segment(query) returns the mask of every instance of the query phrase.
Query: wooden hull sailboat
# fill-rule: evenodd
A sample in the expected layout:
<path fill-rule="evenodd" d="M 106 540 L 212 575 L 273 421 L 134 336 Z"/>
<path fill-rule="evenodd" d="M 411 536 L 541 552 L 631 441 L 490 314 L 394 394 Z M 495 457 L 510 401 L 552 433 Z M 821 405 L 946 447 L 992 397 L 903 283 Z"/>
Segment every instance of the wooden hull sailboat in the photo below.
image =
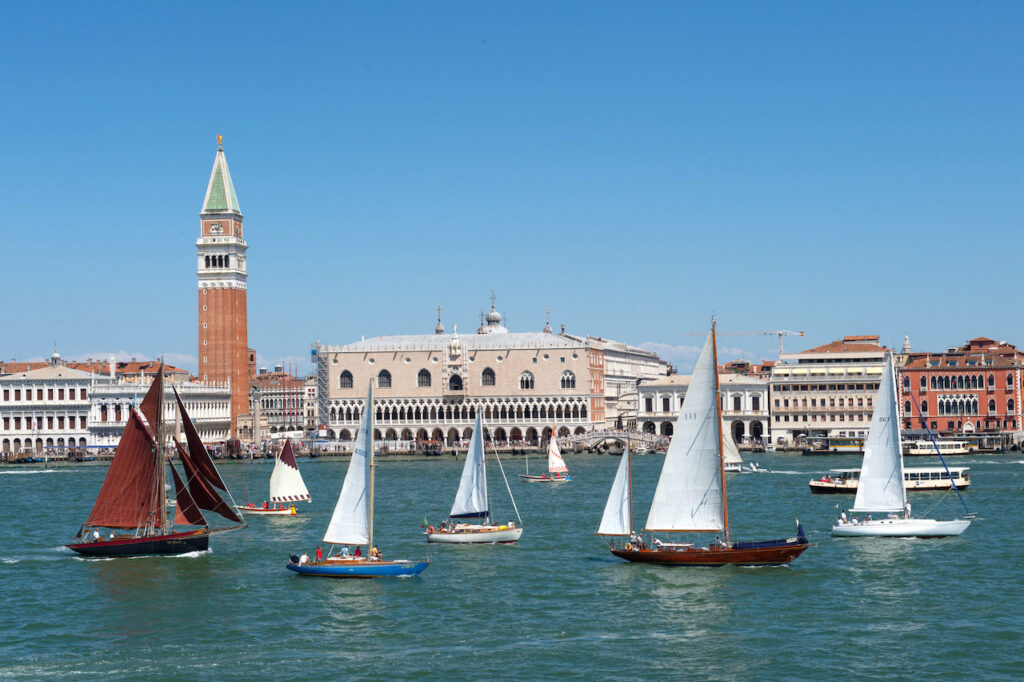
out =
<path fill-rule="evenodd" d="M 150 388 L 138 409 L 132 408 L 124 431 L 88 520 L 80 529 L 76 541 L 66 547 L 82 555 L 98 557 L 120 557 L 181 554 L 208 550 L 211 533 L 244 527 L 244 521 L 221 496 L 221 491 L 231 497 L 175 389 L 174 394 L 187 442 L 187 449 L 172 438 L 185 477 L 180 476 L 173 462 L 167 462 L 163 445 L 166 441 L 161 425 L 164 411 L 163 368 L 161 364 Z M 200 510 L 212 511 L 237 524 L 229 528 L 212 529 Z M 173 478 L 175 497 L 173 518 L 167 518 L 166 472 L 168 465 Z M 193 526 L 189 529 L 176 530 L 174 526 Z M 113 530 L 111 534 L 100 532 L 100 528 Z"/>
<path fill-rule="evenodd" d="M 384 560 L 374 543 L 373 521 L 374 497 L 373 386 L 371 382 L 368 392 L 354 449 L 339 497 L 322 542 L 332 545 L 323 561 L 309 561 L 306 556 L 292 555 L 286 569 L 302 576 L 353 579 L 414 576 L 426 569 L 430 561 Z M 369 556 L 349 556 L 349 546 L 367 547 Z M 332 553 L 332 547 L 340 544 L 344 549 L 338 553 Z"/>
<path fill-rule="evenodd" d="M 257 516 L 296 516 L 298 512 L 294 505 L 286 506 L 276 505 L 273 507 L 258 507 L 250 503 L 249 505 L 236 505 L 236 509 L 243 514 Z"/>
<path fill-rule="evenodd" d="M 751 542 L 733 542 L 730 537 L 725 480 L 727 459 L 738 459 L 738 451 L 731 457 L 723 439 L 715 340 L 714 323 L 699 358 L 678 416 L 644 531 L 650 536 L 656 533 L 716 534 L 715 542 L 708 543 L 664 541 L 657 538 L 645 540 L 644 535 L 633 530 L 630 449 L 619 466 L 597 535 L 628 536 L 630 540 L 623 545 L 610 542 L 611 554 L 628 561 L 673 566 L 764 566 L 789 564 L 809 547 L 809 542 L 798 520 L 796 536 L 787 539 Z"/>
<path fill-rule="evenodd" d="M 461 544 L 507 544 L 516 542 L 521 538 L 523 531 L 521 520 L 518 525 L 510 520 L 507 524 L 495 524 L 491 522 L 481 416 L 477 414 L 476 419 L 456 497 L 447 521 L 441 524 L 439 528 L 428 527 L 425 534 L 429 543 Z M 506 486 L 518 519 L 518 511 L 506 478 Z M 454 519 L 480 519 L 482 523 L 467 523 L 454 521 Z M 495 457 L 504 478 L 504 470 L 495 452 Z"/>
<path fill-rule="evenodd" d="M 902 460 L 901 417 L 898 406 L 894 364 L 891 354 L 887 354 L 874 409 L 869 433 L 864 445 L 863 461 L 858 480 L 852 513 L 866 515 L 862 518 L 847 518 L 845 511 L 832 528 L 831 535 L 838 537 L 907 537 L 930 538 L 957 536 L 963 533 L 971 523 L 967 518 L 948 521 L 912 518 L 906 492 L 906 484 Z M 946 467 L 951 487 L 959 494 L 952 476 Z"/>

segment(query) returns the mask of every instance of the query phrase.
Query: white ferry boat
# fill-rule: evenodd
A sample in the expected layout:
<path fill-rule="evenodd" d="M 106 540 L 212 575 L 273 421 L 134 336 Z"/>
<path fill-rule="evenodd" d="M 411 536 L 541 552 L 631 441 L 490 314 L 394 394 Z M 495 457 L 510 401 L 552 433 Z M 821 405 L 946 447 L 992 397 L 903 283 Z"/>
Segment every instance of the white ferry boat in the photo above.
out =
<path fill-rule="evenodd" d="M 812 493 L 821 494 L 856 493 L 861 469 L 835 469 L 818 479 L 808 482 Z M 904 468 L 904 484 L 906 489 L 910 491 L 945 490 L 951 488 L 951 482 L 943 467 L 919 467 L 917 468 Z M 949 471 L 957 488 L 964 489 L 970 485 L 970 470 L 966 467 L 950 467 Z"/>
<path fill-rule="evenodd" d="M 965 455 L 970 453 L 970 449 L 967 441 L 955 440 L 937 440 L 935 444 L 930 441 L 911 441 L 904 444 L 904 456 L 935 456 L 937 444 L 939 452 L 942 456 L 961 455 Z"/>

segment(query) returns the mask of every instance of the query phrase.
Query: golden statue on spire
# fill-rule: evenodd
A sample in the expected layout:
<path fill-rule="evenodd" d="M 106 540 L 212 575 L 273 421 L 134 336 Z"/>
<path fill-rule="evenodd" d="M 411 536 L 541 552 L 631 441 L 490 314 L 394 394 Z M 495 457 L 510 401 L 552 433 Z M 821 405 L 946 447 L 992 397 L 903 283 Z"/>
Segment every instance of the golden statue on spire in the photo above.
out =
<path fill-rule="evenodd" d="M 218 145 L 218 146 L 222 146 L 222 136 L 221 134 L 217 134 L 216 137 Z"/>

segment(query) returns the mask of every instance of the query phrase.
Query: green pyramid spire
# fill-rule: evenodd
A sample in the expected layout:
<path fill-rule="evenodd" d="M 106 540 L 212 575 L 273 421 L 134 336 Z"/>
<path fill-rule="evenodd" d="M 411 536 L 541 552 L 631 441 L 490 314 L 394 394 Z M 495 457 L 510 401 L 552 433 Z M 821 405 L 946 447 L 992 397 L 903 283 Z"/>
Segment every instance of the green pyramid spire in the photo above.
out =
<path fill-rule="evenodd" d="M 241 214 L 240 208 L 228 167 L 222 144 L 222 137 L 218 135 L 218 148 L 203 206 L 202 213 L 236 213 Z"/>

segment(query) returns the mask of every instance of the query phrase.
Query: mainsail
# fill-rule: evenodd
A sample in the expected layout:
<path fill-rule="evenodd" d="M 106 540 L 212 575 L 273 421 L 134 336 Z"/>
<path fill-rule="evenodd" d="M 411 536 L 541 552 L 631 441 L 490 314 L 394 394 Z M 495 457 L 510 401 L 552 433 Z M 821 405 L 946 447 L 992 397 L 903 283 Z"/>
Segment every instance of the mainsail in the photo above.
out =
<path fill-rule="evenodd" d="M 189 453 L 193 463 L 206 481 L 224 491 L 227 489 L 202 441 L 197 429 L 189 417 L 180 397 L 174 388 L 174 393 L 186 438 Z"/>
<path fill-rule="evenodd" d="M 90 526 L 131 529 L 146 527 L 162 528 L 163 523 L 162 495 L 163 489 L 162 462 L 156 443 L 135 409 L 132 409 L 104 481 L 86 524 Z M 152 387 L 147 397 L 154 392 Z"/>
<path fill-rule="evenodd" d="M 191 496 L 184 482 L 172 464 L 171 468 L 175 489 L 176 504 L 174 524 L 179 525 L 191 525 L 208 526 L 208 525 L 199 508 Z"/>
<path fill-rule="evenodd" d="M 597 532 L 598 535 L 629 535 L 632 531 L 630 490 L 629 453 L 627 452 L 620 460 L 616 475 L 605 507 L 600 526 Z"/>
<path fill-rule="evenodd" d="M 737 444 L 730 435 L 724 433 L 723 440 L 723 460 L 726 465 L 733 464 L 742 464 L 742 459 Z"/>
<path fill-rule="evenodd" d="M 489 514 L 487 490 L 486 468 L 484 458 L 481 418 L 478 412 L 459 486 L 451 512 L 449 516 L 453 518 L 487 518 Z"/>
<path fill-rule="evenodd" d="M 364 545 L 369 543 L 370 529 L 369 487 L 370 483 L 370 457 L 372 457 L 373 437 L 372 432 L 373 390 L 372 383 L 368 390 L 362 418 L 353 453 L 335 509 L 323 539 L 327 543 L 350 545 Z"/>
<path fill-rule="evenodd" d="M 853 511 L 863 513 L 904 512 L 906 501 L 902 457 L 902 449 L 896 398 L 895 377 L 892 356 L 888 354 L 880 382 L 868 437 L 865 443 L 864 454 Z"/>
<path fill-rule="evenodd" d="M 290 502 L 310 500 L 310 495 L 304 483 L 291 447 L 290 440 L 286 438 L 285 443 L 277 460 L 270 479 L 270 502 Z"/>
<path fill-rule="evenodd" d="M 675 425 L 674 432 L 664 463 L 646 524 L 646 529 L 660 531 L 720 531 L 725 529 L 726 523 L 723 499 L 722 468 L 719 451 L 721 443 L 718 404 L 713 327 L 707 338 L 698 360 Z"/>
<path fill-rule="evenodd" d="M 569 473 L 566 464 L 560 453 L 556 435 L 553 429 L 549 443 L 548 450 L 548 471 L 551 473 Z"/>
<path fill-rule="evenodd" d="M 212 483 L 206 480 L 196 465 L 192 453 L 186 451 L 176 439 L 174 442 L 185 473 L 185 477 L 190 494 L 199 508 L 208 511 L 212 511 L 231 521 L 244 524 L 244 520 L 239 516 L 232 506 L 225 502 L 214 487 Z"/>

